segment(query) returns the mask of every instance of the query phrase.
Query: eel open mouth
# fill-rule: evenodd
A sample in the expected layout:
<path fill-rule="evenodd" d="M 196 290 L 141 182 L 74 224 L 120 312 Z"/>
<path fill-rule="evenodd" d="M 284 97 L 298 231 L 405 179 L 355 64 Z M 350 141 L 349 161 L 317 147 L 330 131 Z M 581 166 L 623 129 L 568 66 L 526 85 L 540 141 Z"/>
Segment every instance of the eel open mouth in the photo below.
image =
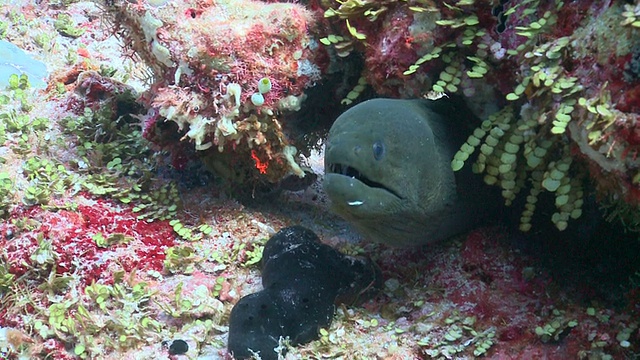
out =
<path fill-rule="evenodd" d="M 329 163 L 328 166 L 328 173 L 332 173 L 339 174 L 353 178 L 358 180 L 368 186 L 374 188 L 378 188 L 383 189 L 387 191 L 400 199 L 403 198 L 397 192 L 381 183 L 372 180 L 368 178 L 358 170 L 350 166 L 344 164 L 334 163 Z"/>

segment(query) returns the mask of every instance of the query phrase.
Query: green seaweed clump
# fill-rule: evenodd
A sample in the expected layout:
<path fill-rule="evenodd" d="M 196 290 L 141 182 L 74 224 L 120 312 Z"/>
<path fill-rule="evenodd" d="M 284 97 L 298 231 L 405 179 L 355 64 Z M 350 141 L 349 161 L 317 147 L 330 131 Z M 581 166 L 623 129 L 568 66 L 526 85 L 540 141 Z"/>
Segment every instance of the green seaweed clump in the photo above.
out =
<path fill-rule="evenodd" d="M 60 14 L 54 23 L 54 27 L 61 35 L 73 38 L 79 37 L 83 35 L 85 31 L 83 28 L 76 26 L 71 17 L 67 14 Z"/>

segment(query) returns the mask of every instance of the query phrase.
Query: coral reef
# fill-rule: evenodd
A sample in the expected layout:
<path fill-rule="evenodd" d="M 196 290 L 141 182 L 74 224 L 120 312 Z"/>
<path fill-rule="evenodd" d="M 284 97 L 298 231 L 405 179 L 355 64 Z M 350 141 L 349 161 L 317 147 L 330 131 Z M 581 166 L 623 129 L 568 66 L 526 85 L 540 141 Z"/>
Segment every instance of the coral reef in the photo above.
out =
<path fill-rule="evenodd" d="M 267 239 L 279 229 L 300 224 L 316 232 L 321 241 L 352 257 L 370 257 L 382 269 L 383 292 L 361 305 L 338 305 L 331 324 L 316 331 L 320 339 L 293 347 L 284 340 L 288 359 L 554 358 L 633 359 L 640 353 L 640 276 L 637 233 L 620 234 L 623 229 L 615 224 L 596 231 L 589 226 L 570 242 L 571 227 L 560 236 L 539 235 L 532 241 L 499 228 L 480 228 L 463 237 L 424 248 L 400 250 L 358 241 L 358 237 L 343 221 L 327 212 L 327 202 L 317 182 L 300 192 L 275 194 L 269 201 L 245 205 L 226 195 L 196 159 L 211 152 L 219 169 L 262 178 L 245 140 L 226 143 L 224 151 L 195 149 L 195 139 L 188 138 L 189 122 L 179 132 L 177 123 L 159 117 L 148 135 L 172 156 L 143 139 L 143 120 L 153 120 L 159 110 L 150 103 L 155 93 L 142 81 L 150 65 L 131 55 L 131 46 L 110 32 L 119 12 L 97 7 L 97 2 L 69 0 L 0 2 L 0 36 L 47 66 L 46 88 L 34 89 L 37 74 L 12 74 L 0 91 L 0 357 L 4 359 L 228 359 L 229 314 L 241 297 L 262 290 L 259 265 Z M 307 132 L 311 125 L 328 121 L 344 108 L 338 103 L 352 104 L 371 96 L 371 85 L 390 95 L 443 96 L 433 90 L 432 77 L 446 91 L 463 89 L 464 71 L 459 84 L 441 62 L 449 47 L 431 53 L 427 43 L 415 54 L 398 46 L 384 49 L 402 52 L 401 63 L 388 77 L 362 72 L 363 54 L 386 54 L 364 43 L 380 36 L 376 44 L 385 44 L 383 33 L 373 33 L 378 20 L 390 31 L 408 22 L 402 13 L 451 21 L 465 13 L 430 2 L 351 2 L 353 18 L 323 17 L 323 11 L 338 3 L 309 1 L 305 6 L 315 13 L 319 46 L 306 55 L 322 69 L 322 79 L 313 87 L 298 90 L 308 96 L 299 112 L 275 112 L 290 145 L 315 144 L 322 134 Z M 510 73 L 521 65 L 506 61 L 503 69 L 484 59 L 491 66 L 481 81 L 474 82 L 475 98 L 486 111 L 486 119 L 514 98 L 517 83 Z M 584 24 L 603 6 L 619 15 L 621 27 L 633 35 L 639 12 L 618 2 L 574 1 L 557 11 L 561 31 L 570 31 L 572 24 Z M 522 1 L 474 2 L 480 25 L 507 33 L 517 18 L 508 10 Z M 637 55 L 635 51 L 597 74 L 605 78 L 617 70 L 627 91 L 637 80 Z M 266 76 L 273 87 L 262 95 L 265 107 L 278 89 L 278 75 L 256 74 L 242 90 L 248 114 L 259 115 L 250 99 Z M 560 137 L 572 145 L 573 169 L 582 156 L 571 139 L 574 114 L 583 104 L 606 114 L 602 103 L 589 104 L 591 97 L 578 93 L 571 120 Z M 520 114 L 535 85 L 531 85 L 507 109 L 491 118 L 501 124 L 501 115 Z M 314 178 L 292 176 L 277 182 L 280 187 L 301 190 Z M 137 12 L 137 3 L 155 11 L 169 0 L 116 3 Z M 439 32 L 457 34 L 465 27 L 453 28 L 446 23 L 430 25 L 441 43 Z M 150 82 L 172 86 L 175 72 L 164 67 L 158 73 L 169 78 Z M 633 102 L 633 92 L 611 93 L 611 101 Z M 507 140 L 491 127 L 482 142 Z M 613 113 L 638 111 L 620 104 L 606 108 Z M 322 158 L 315 156 L 307 161 L 320 174 Z M 586 200 L 579 222 L 591 222 Z M 468 61 L 459 66 L 480 66 L 471 73 L 483 73 L 479 62 Z M 564 51 L 574 48 L 568 44 L 562 51 L 562 66 L 571 64 Z M 469 0 L 447 3 L 468 10 Z M 521 4 L 517 9 L 528 23 L 530 14 Z M 601 131 L 623 131 L 616 122 Z M 615 167 L 609 174 L 613 185 L 617 184 Z M 535 36 L 542 44 L 548 40 L 543 33 Z M 260 164 L 266 160 L 254 145 Z M 574 69 L 586 69 L 587 58 Z M 420 27 L 413 27 L 412 35 L 422 34 Z M 443 14 L 420 11 L 438 8 Z M 385 13 L 392 9 L 399 22 Z M 540 234 L 536 222 L 531 235 Z M 589 83 L 600 77 L 575 81 Z M 632 125 L 626 135 L 633 140 Z M 495 15 L 485 11 L 493 5 Z M 158 43 L 171 48 L 158 36 Z"/>
<path fill-rule="evenodd" d="M 298 111 L 305 97 L 304 90 L 320 79 L 321 71 L 315 63 L 317 44 L 307 33 L 314 22 L 310 11 L 299 5 L 291 3 L 266 3 L 258 1 L 185 1 L 168 2 L 124 1 L 107 2 L 103 5 L 113 21 L 114 31 L 124 40 L 127 50 L 144 61 L 153 72 L 150 87 L 141 100 L 151 109 L 144 119 L 144 136 L 172 150 L 177 167 L 186 150 L 182 142 L 190 142 L 200 158 L 219 174 L 241 183 L 260 177 L 274 183 L 291 173 L 303 178 L 306 174 L 299 166 L 296 156 L 297 150 L 282 130 L 282 118 L 286 113 Z"/>
<path fill-rule="evenodd" d="M 521 222 L 521 230 L 528 231 L 539 193 L 546 190 L 555 196 L 557 209 L 551 218 L 559 229 L 566 228 L 570 219 L 579 217 L 588 179 L 593 180 L 600 203 L 610 209 L 610 215 L 622 219 L 628 228 L 638 228 L 639 191 L 637 125 L 640 112 L 640 82 L 637 77 L 638 45 L 640 38 L 637 6 L 618 1 L 545 2 L 534 0 L 508 1 L 460 1 L 442 5 L 431 1 L 348 1 L 326 5 L 325 16 L 334 22 L 337 34 L 331 36 L 343 40 L 322 42 L 340 52 L 349 43 L 349 50 L 364 55 L 366 67 L 365 77 L 379 94 L 404 97 L 433 96 L 440 93 L 464 95 L 468 104 L 484 122 L 461 149 L 451 166 L 457 171 L 479 147 L 480 152 L 473 170 L 483 175 L 486 182 L 501 187 L 506 203 L 510 205 L 522 188 L 530 188 Z"/>

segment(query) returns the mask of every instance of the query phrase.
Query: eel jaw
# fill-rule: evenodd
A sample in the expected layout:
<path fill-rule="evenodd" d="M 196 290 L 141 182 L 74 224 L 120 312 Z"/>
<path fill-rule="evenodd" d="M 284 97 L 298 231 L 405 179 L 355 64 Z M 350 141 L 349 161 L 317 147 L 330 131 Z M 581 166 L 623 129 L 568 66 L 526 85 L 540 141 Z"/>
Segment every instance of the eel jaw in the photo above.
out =
<path fill-rule="evenodd" d="M 358 180 L 368 187 L 373 188 L 384 190 L 401 200 L 404 198 L 394 190 L 383 184 L 372 180 L 359 171 L 355 168 L 351 166 L 345 164 L 335 163 L 329 163 L 326 169 L 326 173 L 331 173 L 346 176 Z"/>

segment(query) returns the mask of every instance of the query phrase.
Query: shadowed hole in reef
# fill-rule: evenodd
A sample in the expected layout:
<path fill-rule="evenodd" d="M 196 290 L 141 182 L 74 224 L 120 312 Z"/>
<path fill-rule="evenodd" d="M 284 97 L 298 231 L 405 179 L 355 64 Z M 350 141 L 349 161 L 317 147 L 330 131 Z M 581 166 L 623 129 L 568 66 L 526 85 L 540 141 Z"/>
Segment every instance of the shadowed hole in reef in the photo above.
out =
<path fill-rule="evenodd" d="M 583 216 L 571 223 L 565 231 L 559 232 L 549 220 L 551 214 L 541 214 L 533 224 L 533 232 L 526 234 L 514 231 L 510 237 L 511 245 L 526 254 L 535 257 L 537 264 L 537 270 L 548 274 L 556 286 L 555 290 L 563 292 L 579 303 L 588 304 L 595 301 L 609 307 L 622 308 L 628 305 L 627 293 L 639 287 L 631 280 L 640 274 L 640 233 L 627 231 L 625 226 L 618 221 L 609 222 L 604 219 L 602 211 L 593 199 L 588 199 L 583 206 Z M 552 195 L 538 199 L 538 207 L 545 209 L 554 209 L 553 205 L 545 204 L 554 202 Z"/>
<path fill-rule="evenodd" d="M 479 267 L 479 266 L 471 264 L 464 264 L 462 267 L 463 270 L 471 275 L 486 284 L 489 285 L 491 284 L 493 280 L 490 274 L 488 274 Z"/>

